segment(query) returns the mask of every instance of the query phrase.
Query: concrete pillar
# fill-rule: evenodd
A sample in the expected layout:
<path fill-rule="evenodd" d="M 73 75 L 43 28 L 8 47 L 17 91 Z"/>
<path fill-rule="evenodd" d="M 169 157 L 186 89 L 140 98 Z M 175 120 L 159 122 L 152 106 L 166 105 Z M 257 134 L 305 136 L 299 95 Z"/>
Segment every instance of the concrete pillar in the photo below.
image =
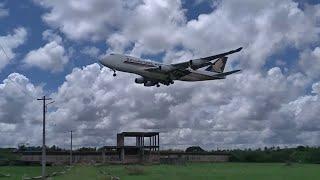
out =
<path fill-rule="evenodd" d="M 154 136 L 154 146 L 158 145 L 157 144 L 156 136 Z M 156 147 L 155 146 L 154 151 L 156 151 Z"/>
<path fill-rule="evenodd" d="M 136 146 L 138 146 L 138 137 L 136 137 Z"/>
<path fill-rule="evenodd" d="M 145 160 L 144 155 L 144 136 L 142 136 L 142 156 L 143 162 Z"/>
<path fill-rule="evenodd" d="M 103 150 L 102 153 L 102 162 L 105 163 L 106 163 L 106 161 L 105 150 Z"/>
<path fill-rule="evenodd" d="M 121 160 L 123 164 L 125 160 L 125 152 L 123 147 L 122 146 L 121 150 L 120 154 L 121 153 L 120 157 L 121 155 Z"/>
<path fill-rule="evenodd" d="M 158 148 L 158 152 L 160 148 L 159 138 L 159 134 L 157 135 L 158 141 L 158 145 L 157 143 Z"/>

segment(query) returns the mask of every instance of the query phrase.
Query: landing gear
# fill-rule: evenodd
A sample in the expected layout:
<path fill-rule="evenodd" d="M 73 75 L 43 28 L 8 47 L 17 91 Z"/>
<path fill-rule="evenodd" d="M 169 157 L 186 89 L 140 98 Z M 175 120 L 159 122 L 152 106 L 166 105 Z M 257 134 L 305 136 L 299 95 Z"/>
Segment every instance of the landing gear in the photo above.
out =
<path fill-rule="evenodd" d="M 116 71 L 114 69 L 110 69 L 115 73 L 113 73 L 113 77 L 117 76 L 116 75 Z"/>
<path fill-rule="evenodd" d="M 168 81 L 163 82 L 164 85 L 169 86 L 170 84 L 174 84 L 174 81 L 170 79 L 166 80 Z"/>

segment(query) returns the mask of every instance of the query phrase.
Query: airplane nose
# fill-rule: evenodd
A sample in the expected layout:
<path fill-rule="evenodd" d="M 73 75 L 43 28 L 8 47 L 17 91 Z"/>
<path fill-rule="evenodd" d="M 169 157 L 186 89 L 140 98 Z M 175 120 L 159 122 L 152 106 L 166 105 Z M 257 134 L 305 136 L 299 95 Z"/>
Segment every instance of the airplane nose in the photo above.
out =
<path fill-rule="evenodd" d="M 101 58 L 97 61 L 101 64 L 104 65 L 103 62 L 103 58 Z"/>
<path fill-rule="evenodd" d="M 98 60 L 100 64 L 104 65 L 105 67 L 107 64 L 107 57 L 103 57 Z"/>
<path fill-rule="evenodd" d="M 105 56 L 107 57 L 101 57 L 103 58 L 99 59 L 99 63 L 100 63 L 104 66 L 110 67 L 111 65 L 112 67 L 112 58 L 111 60 L 110 56 Z"/>

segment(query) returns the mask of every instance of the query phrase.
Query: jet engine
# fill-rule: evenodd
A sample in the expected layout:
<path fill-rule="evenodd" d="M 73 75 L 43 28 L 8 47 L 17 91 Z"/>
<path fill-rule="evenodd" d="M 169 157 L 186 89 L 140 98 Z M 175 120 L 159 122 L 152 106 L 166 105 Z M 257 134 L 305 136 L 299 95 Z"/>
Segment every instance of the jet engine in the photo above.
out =
<path fill-rule="evenodd" d="M 192 69 L 196 69 L 202 65 L 203 65 L 203 62 L 199 61 L 195 61 L 191 60 L 189 62 L 189 67 Z"/>
<path fill-rule="evenodd" d="M 158 67 L 160 71 L 167 72 L 171 71 L 172 69 L 173 68 L 167 65 L 161 65 Z"/>
<path fill-rule="evenodd" d="M 146 80 L 142 77 L 137 78 L 135 79 L 135 83 L 140 84 L 144 83 L 145 81 Z"/>

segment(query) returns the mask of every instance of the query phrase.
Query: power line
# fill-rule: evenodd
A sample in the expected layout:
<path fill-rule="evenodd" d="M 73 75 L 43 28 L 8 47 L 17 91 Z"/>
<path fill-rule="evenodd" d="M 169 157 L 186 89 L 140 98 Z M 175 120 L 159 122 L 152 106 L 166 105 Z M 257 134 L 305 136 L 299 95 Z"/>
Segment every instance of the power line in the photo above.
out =
<path fill-rule="evenodd" d="M 7 58 L 9 61 L 10 59 L 2 45 L 0 43 L 0 46 L 3 52 Z"/>
<path fill-rule="evenodd" d="M 7 79 L 12 82 L 17 86 L 15 87 L 17 87 L 27 95 L 31 98 L 34 99 L 36 99 L 36 97 L 33 97 L 23 89 L 19 86 L 18 85 L 16 82 L 8 78 Z M 6 52 L 3 46 L 0 44 L 0 46 L 3 52 L 7 58 L 9 61 L 10 59 L 10 58 Z"/>

